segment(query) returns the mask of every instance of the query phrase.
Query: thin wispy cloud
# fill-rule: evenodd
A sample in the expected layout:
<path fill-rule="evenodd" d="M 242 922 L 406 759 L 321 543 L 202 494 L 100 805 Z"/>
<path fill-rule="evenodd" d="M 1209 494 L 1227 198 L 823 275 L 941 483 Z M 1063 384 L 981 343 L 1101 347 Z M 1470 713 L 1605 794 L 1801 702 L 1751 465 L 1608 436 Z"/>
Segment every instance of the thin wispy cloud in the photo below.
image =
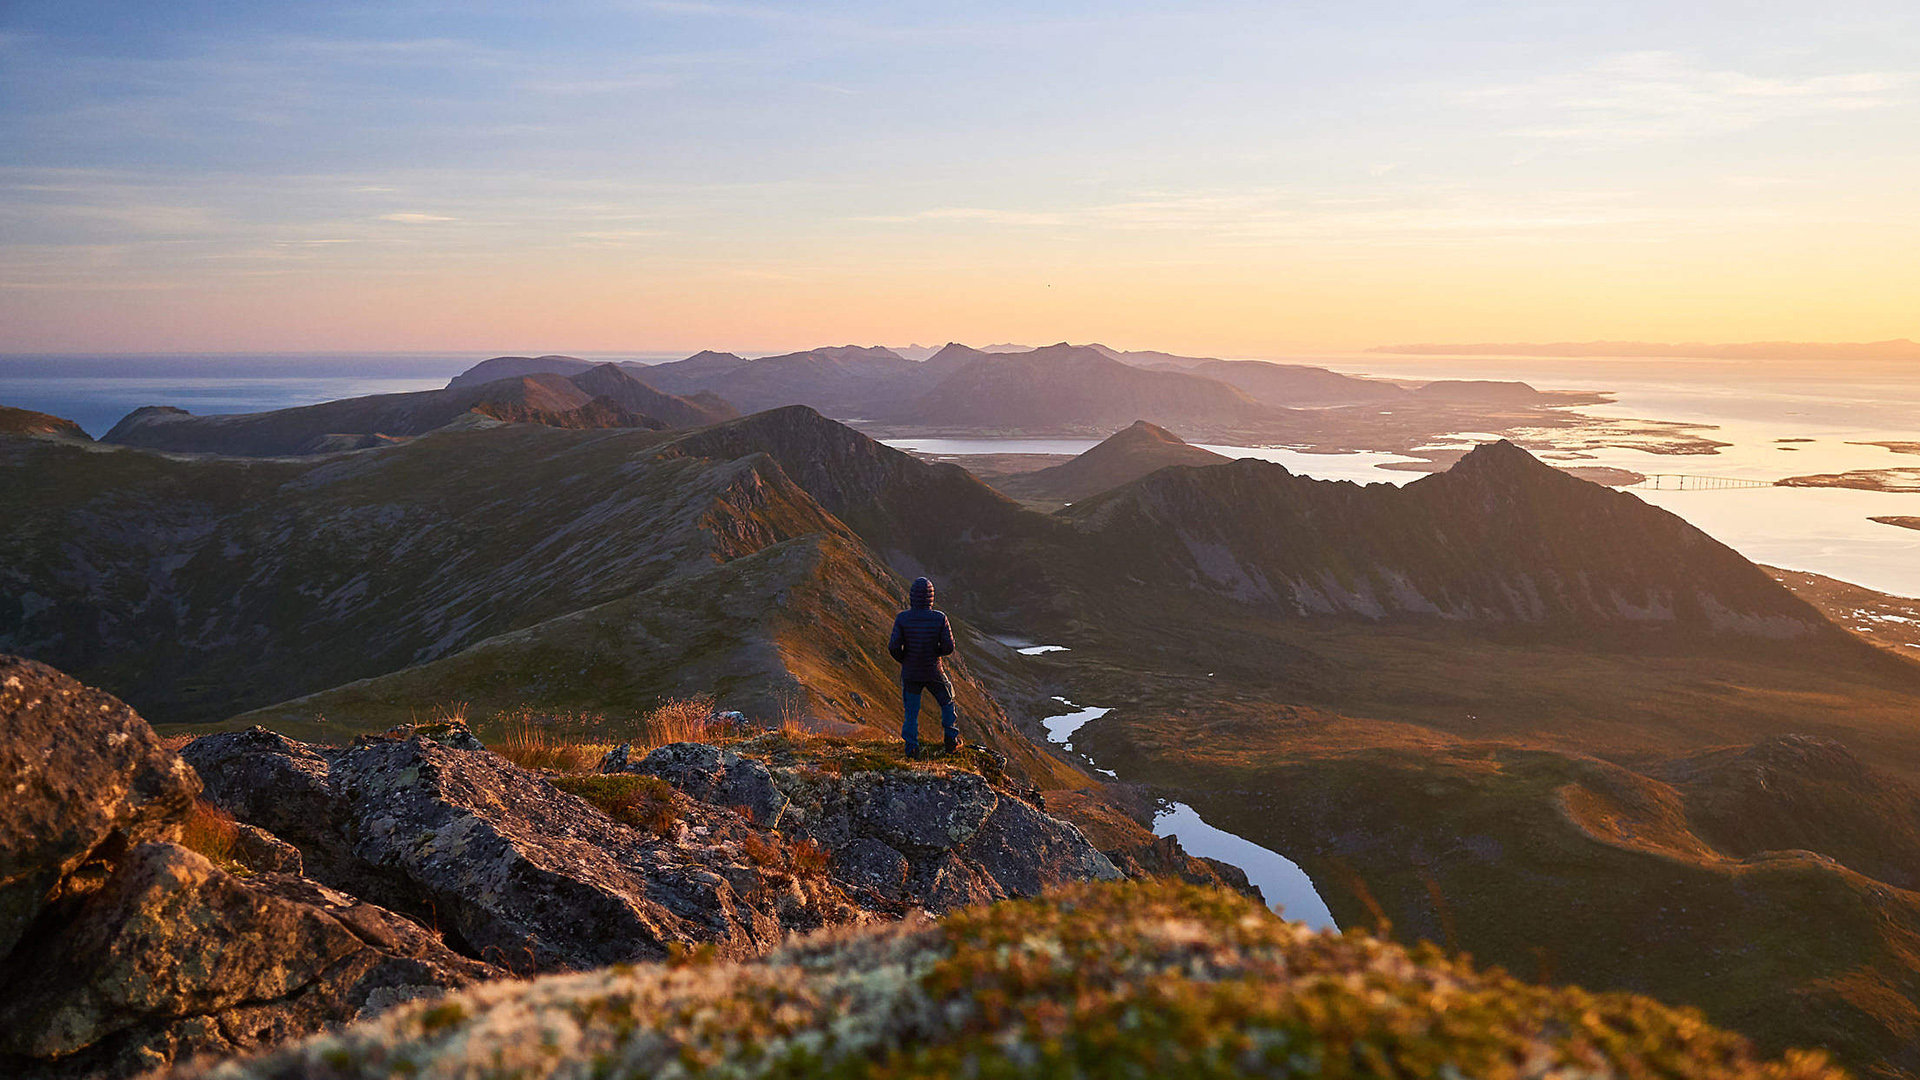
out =
<path fill-rule="evenodd" d="M 1673 52 L 1648 51 L 1613 56 L 1579 71 L 1546 76 L 1531 82 L 1479 88 L 1461 95 L 1466 103 L 1543 119 L 1518 122 L 1511 132 L 1534 139 L 1627 142 L 1695 138 L 1732 133 L 1784 121 L 1912 105 L 1920 73 L 1896 71 L 1860 71 L 1797 77 L 1769 76 L 1705 67 Z"/>
<path fill-rule="evenodd" d="M 407 224 L 430 224 L 457 221 L 456 217 L 418 212 L 393 212 L 379 215 L 379 220 Z"/>

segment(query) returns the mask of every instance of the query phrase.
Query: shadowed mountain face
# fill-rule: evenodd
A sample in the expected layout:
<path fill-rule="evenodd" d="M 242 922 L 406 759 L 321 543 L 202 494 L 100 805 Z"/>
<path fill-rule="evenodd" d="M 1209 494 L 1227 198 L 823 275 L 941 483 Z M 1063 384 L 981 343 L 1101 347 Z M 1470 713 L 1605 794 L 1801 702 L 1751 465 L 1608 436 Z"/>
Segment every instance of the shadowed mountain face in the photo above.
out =
<path fill-rule="evenodd" d="M 435 391 L 371 396 L 259 413 L 198 416 L 170 407 L 147 407 L 132 412 L 103 437 L 103 442 L 165 450 L 245 456 L 288 456 L 351 449 L 424 434 L 458 421 L 493 420 L 572 428 L 642 427 L 654 429 L 710 423 L 733 414 L 730 406 L 715 400 L 691 401 L 656 391 L 613 365 L 597 365 L 569 376 L 550 372 L 523 374 Z"/>
<path fill-rule="evenodd" d="M 1188 444 L 1164 428 L 1142 420 L 1112 435 L 1093 448 L 1064 464 L 996 480 L 994 487 L 1014 497 L 1037 501 L 1069 502 L 1115 488 L 1172 465 L 1200 466 L 1218 464 L 1232 459 Z"/>
<path fill-rule="evenodd" d="M 21 409 L 0 405 L 0 434 L 23 435 L 45 435 L 91 441 L 89 436 L 77 423 L 64 418 L 31 410 Z"/>
<path fill-rule="evenodd" d="M 1450 470 L 1401 487 L 1328 482 L 1295 476 L 1281 465 L 1250 459 L 1207 468 L 1170 469 L 1072 507 L 1068 515 L 1114 560 L 1126 559 L 1154 579 L 1182 583 L 1301 616 L 1340 615 L 1461 622 L 1554 624 L 1588 630 L 1631 626 L 1683 628 L 1689 632 L 1770 638 L 1833 637 L 1839 630 L 1739 555 L 1667 511 L 1551 468 L 1505 441 L 1478 447 Z"/>

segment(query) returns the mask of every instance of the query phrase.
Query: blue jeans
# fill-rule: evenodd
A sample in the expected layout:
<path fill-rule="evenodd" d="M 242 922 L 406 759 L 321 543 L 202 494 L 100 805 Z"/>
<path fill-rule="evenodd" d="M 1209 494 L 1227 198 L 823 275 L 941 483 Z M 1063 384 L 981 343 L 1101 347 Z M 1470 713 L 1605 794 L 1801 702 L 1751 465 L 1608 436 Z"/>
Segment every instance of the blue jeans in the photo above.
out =
<path fill-rule="evenodd" d="M 941 708 L 941 719 L 945 740 L 949 743 L 958 742 L 957 714 L 948 680 L 943 676 L 936 680 L 928 681 L 903 679 L 904 721 L 902 728 L 902 737 L 907 750 L 917 750 L 919 746 L 918 721 L 923 691 L 930 691 Z"/>

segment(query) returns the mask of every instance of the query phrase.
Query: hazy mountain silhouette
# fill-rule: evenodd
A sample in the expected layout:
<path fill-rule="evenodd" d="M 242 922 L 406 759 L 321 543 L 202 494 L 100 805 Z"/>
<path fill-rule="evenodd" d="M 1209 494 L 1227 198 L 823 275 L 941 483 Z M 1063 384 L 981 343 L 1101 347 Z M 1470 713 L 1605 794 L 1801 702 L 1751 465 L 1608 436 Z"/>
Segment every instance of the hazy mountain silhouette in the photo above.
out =
<path fill-rule="evenodd" d="M 1013 497 L 1036 501 L 1072 502 L 1122 485 L 1166 467 L 1176 465 L 1212 465 L 1231 460 L 1225 456 L 1190 445 L 1160 426 L 1141 420 L 1120 431 L 1070 461 L 1057 466 L 1001 478 L 992 485 Z"/>
<path fill-rule="evenodd" d="M 452 386 L 442 390 L 372 396 L 258 413 L 197 416 L 172 407 L 144 407 L 129 414 L 102 438 L 103 442 L 167 450 L 249 456 L 295 455 L 345 449 L 424 434 L 460 421 L 526 422 L 573 428 L 622 427 L 663 428 L 710 422 L 731 414 L 731 407 L 716 399 L 689 400 L 657 392 L 613 365 L 596 365 L 570 376 L 544 372 Z"/>

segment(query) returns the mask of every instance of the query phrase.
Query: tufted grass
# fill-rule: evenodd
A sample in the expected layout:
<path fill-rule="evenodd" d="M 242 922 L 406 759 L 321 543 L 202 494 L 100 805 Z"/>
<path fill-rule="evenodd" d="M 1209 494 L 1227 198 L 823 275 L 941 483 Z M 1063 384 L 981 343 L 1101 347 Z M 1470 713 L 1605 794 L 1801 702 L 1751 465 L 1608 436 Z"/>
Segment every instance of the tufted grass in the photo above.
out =
<path fill-rule="evenodd" d="M 202 855 L 217 866 L 230 871 L 241 866 L 236 854 L 239 835 L 237 823 L 233 815 L 202 798 L 196 798 L 185 818 L 182 828 L 181 845 Z"/>

